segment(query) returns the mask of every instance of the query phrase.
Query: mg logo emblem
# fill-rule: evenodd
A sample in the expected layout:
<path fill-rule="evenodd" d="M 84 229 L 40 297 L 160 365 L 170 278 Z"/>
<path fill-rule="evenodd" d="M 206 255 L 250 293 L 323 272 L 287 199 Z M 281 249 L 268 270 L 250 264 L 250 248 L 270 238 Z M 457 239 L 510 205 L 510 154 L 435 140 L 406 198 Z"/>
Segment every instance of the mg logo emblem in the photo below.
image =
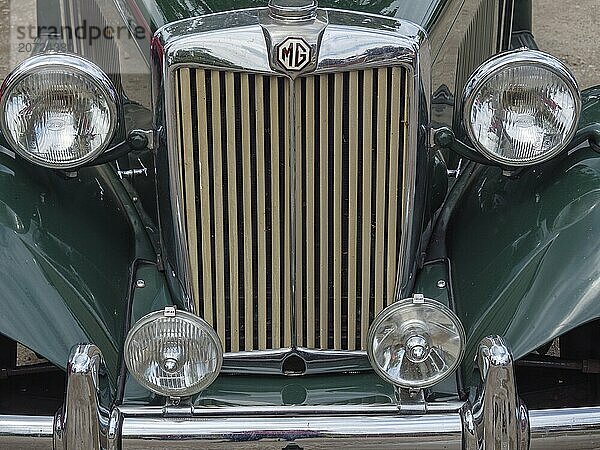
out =
<path fill-rule="evenodd" d="M 287 70 L 292 71 L 298 71 L 303 69 L 310 61 L 311 47 L 302 38 L 289 37 L 277 46 L 277 59 L 280 65 Z"/>

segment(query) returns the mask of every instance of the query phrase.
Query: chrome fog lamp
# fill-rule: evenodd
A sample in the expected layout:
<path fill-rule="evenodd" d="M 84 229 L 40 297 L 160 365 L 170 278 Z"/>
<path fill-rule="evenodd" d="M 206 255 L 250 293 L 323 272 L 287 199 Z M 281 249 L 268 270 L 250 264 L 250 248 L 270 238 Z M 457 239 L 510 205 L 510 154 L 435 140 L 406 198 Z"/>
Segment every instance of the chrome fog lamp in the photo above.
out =
<path fill-rule="evenodd" d="M 213 328 L 200 318 L 186 311 L 177 311 L 171 306 L 162 311 L 153 312 L 140 319 L 128 333 L 125 343 L 125 362 L 130 372 L 141 385 L 158 394 L 171 397 L 181 397 L 193 395 L 208 387 L 217 377 L 221 369 L 223 354 L 221 343 Z"/>
<path fill-rule="evenodd" d="M 576 80 L 564 64 L 554 57 L 540 51 L 524 49 L 505 53 L 491 58 L 476 69 L 466 84 L 464 92 L 463 122 L 469 137 L 476 148 L 489 159 L 508 166 L 524 166 L 540 163 L 552 158 L 567 146 L 575 134 L 581 108 L 580 92 Z"/>
<path fill-rule="evenodd" d="M 384 379 L 399 387 L 417 389 L 431 386 L 439 382 L 454 372 L 461 360 L 464 352 L 465 336 L 462 325 L 454 313 L 439 302 L 415 294 L 414 298 L 406 299 L 395 303 L 383 310 L 375 319 L 370 328 L 368 353 L 371 364 L 376 372 Z"/>
<path fill-rule="evenodd" d="M 36 55 L 22 62 L 4 81 L 1 92 L 0 107 L 0 125 L 3 134 L 13 150 L 30 162 L 49 168 L 64 169 L 75 168 L 91 161 L 107 149 L 116 129 L 118 96 L 112 82 L 104 72 L 94 64 L 78 56 L 61 54 Z"/>

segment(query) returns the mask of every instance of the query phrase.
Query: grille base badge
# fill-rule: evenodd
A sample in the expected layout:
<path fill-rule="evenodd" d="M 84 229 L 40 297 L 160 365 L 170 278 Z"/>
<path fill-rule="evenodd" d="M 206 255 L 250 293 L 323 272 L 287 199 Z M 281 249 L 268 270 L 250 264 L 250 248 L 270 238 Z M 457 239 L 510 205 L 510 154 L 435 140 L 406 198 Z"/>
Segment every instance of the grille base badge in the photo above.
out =
<path fill-rule="evenodd" d="M 311 47 L 304 39 L 297 37 L 289 37 L 276 46 L 276 55 L 277 61 L 286 71 L 299 71 L 305 68 L 309 63 L 311 59 Z"/>

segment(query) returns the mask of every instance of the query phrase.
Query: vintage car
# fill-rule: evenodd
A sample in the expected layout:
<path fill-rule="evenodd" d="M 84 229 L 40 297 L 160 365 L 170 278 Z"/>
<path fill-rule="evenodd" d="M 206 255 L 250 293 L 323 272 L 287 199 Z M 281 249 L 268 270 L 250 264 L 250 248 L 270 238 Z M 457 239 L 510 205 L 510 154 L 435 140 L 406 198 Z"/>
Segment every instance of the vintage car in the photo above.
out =
<path fill-rule="evenodd" d="M 0 447 L 74 449 L 318 449 L 348 447 L 364 449 L 535 449 L 600 448 L 600 228 L 600 86 L 582 91 L 562 61 L 538 49 L 531 32 L 530 0 L 323 0 L 124 0 L 38 0 L 34 44 L 6 76 L 0 92 L 0 336 Z"/>

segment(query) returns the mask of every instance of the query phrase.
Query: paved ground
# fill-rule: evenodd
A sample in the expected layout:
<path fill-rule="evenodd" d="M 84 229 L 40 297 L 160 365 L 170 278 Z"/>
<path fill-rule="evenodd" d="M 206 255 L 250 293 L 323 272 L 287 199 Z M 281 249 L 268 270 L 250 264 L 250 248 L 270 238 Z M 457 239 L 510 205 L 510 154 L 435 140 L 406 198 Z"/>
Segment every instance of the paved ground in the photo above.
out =
<path fill-rule="evenodd" d="M 557 56 L 568 64 L 575 74 L 582 88 L 600 84 L 600 46 L 599 42 L 600 10 L 600 0 L 533 0 L 534 11 L 533 24 L 533 32 L 540 48 Z"/>

